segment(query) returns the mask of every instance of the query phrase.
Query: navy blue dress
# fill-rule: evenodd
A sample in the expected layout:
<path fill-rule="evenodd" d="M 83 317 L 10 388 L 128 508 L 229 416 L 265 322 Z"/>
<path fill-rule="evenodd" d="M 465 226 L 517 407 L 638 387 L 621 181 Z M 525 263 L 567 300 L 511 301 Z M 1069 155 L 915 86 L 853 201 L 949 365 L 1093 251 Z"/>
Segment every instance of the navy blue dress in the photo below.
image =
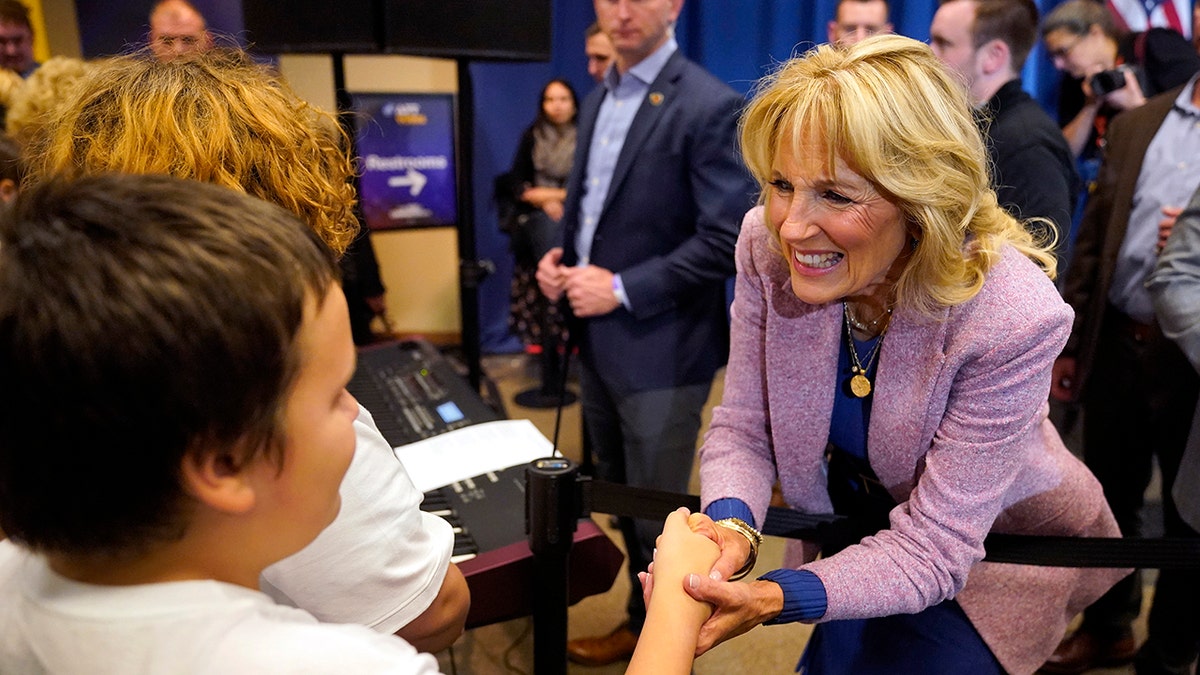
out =
<path fill-rule="evenodd" d="M 858 675 L 911 673 L 924 675 L 1003 674 L 1004 670 L 955 600 L 947 600 L 917 613 L 865 619 L 832 621 L 817 624 L 797 667 L 797 671 L 806 675 Z M 850 484 L 841 486 L 840 499 L 833 495 L 838 486 L 830 486 L 835 505 L 847 495 L 858 495 L 866 502 L 866 491 L 877 497 L 881 490 L 872 491 L 863 481 L 877 480 L 867 464 L 867 439 L 873 394 L 861 399 L 849 393 L 850 359 L 847 343 L 843 340 L 839 358 L 839 375 L 830 431 L 830 453 L 844 453 L 841 459 L 866 469 L 859 480 L 847 479 Z M 858 355 L 867 355 L 881 337 L 866 341 L 854 341 Z M 877 511 L 880 507 L 877 500 L 870 505 L 858 504 L 856 508 Z M 869 368 L 868 377 L 874 383 L 878 357 Z M 831 479 L 840 481 L 846 472 L 831 470 Z"/>

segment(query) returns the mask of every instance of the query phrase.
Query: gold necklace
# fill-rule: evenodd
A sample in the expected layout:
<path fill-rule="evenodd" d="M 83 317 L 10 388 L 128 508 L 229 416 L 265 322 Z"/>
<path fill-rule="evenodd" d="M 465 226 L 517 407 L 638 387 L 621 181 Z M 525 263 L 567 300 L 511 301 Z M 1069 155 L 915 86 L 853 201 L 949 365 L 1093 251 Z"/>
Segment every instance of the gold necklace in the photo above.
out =
<path fill-rule="evenodd" d="M 884 327 L 875 344 L 867 354 L 865 366 L 860 362 L 854 342 L 851 330 L 851 323 L 847 303 L 843 300 L 843 306 L 847 339 L 851 361 L 851 369 L 852 375 L 849 382 L 851 392 L 858 398 L 864 398 L 872 393 L 872 384 L 867 374 L 875 358 L 879 353 L 883 338 L 890 327 L 890 321 Z"/>

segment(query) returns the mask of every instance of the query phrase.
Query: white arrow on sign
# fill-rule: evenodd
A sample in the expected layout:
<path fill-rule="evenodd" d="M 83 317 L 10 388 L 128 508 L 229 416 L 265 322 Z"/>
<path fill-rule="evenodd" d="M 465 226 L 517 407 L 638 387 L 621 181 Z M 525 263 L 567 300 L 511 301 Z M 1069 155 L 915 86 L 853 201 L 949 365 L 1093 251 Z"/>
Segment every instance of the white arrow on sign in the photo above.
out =
<path fill-rule="evenodd" d="M 418 196 L 427 182 L 427 178 L 421 173 L 409 167 L 405 175 L 396 175 L 389 178 L 387 183 L 389 187 L 409 187 L 411 195 L 414 197 Z"/>

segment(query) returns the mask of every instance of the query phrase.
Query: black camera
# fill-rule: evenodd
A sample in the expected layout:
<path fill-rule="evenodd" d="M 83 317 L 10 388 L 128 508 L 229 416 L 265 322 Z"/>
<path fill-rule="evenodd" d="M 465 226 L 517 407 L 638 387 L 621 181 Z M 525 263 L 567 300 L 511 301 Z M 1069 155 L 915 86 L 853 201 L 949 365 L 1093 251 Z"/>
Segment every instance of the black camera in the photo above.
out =
<path fill-rule="evenodd" d="M 1089 82 L 1093 95 L 1098 98 L 1102 97 L 1113 91 L 1126 87 L 1125 70 L 1117 68 L 1100 72 L 1092 76 Z"/>

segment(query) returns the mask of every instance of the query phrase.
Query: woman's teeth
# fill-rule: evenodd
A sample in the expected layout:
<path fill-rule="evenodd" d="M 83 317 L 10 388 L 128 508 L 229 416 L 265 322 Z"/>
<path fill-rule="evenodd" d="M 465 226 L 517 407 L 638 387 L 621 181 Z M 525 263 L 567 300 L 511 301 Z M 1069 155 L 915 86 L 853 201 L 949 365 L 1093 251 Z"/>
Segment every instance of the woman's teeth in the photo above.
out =
<path fill-rule="evenodd" d="M 801 266 L 818 269 L 829 268 L 839 263 L 844 256 L 844 254 L 833 252 L 832 253 L 814 254 L 805 254 L 793 253 L 794 258 Z"/>

